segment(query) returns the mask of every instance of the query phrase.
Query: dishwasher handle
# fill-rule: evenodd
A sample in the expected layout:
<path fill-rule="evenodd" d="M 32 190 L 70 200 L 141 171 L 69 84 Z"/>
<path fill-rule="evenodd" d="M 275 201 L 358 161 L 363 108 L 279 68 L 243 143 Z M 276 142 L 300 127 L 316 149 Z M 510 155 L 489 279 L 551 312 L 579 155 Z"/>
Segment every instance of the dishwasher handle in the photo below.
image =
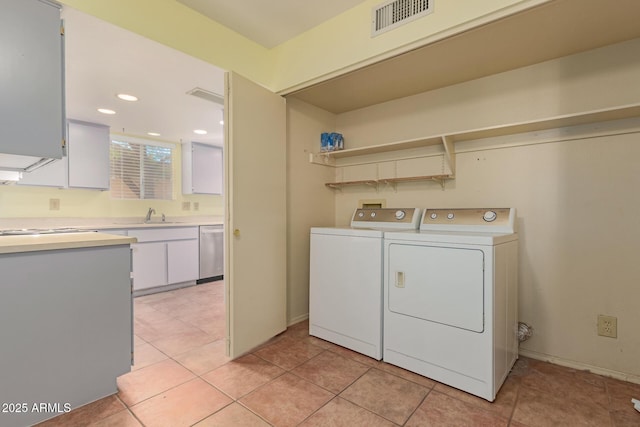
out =
<path fill-rule="evenodd" d="M 215 234 L 222 233 L 224 232 L 224 228 L 221 226 L 219 227 L 206 227 L 208 228 L 201 227 L 200 230 L 200 234 Z"/>

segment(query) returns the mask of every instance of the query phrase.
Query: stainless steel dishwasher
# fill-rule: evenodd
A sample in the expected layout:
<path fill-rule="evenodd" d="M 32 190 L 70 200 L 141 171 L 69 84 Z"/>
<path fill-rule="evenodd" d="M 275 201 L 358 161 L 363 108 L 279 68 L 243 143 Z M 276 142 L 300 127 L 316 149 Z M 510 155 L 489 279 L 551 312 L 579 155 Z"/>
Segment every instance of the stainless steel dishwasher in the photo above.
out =
<path fill-rule="evenodd" d="M 199 226 L 199 279 L 196 283 L 202 283 L 222 279 L 224 271 L 224 230 L 223 225 L 215 225 L 211 226 Z"/>

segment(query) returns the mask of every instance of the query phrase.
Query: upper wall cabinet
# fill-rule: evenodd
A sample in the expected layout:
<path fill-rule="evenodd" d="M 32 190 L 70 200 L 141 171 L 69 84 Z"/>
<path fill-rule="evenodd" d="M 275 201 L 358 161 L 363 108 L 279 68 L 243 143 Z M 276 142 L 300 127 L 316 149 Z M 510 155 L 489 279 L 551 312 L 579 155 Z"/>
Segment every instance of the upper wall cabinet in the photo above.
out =
<path fill-rule="evenodd" d="M 2 62 L 0 69 L 0 148 L 1 168 L 29 169 L 42 158 L 63 158 L 65 137 L 63 35 L 59 5 L 45 0 L 3 0 L 0 16 L 0 55 Z"/>
<path fill-rule="evenodd" d="M 69 144 L 68 155 L 69 160 L 68 179 L 69 187 L 98 189 L 105 190 L 109 189 L 110 179 L 109 161 L 110 143 L 110 130 L 108 126 L 70 120 L 68 131 Z"/>
<path fill-rule="evenodd" d="M 223 151 L 221 147 L 208 145 L 200 143 L 193 142 L 183 144 L 182 149 L 182 190 L 183 194 L 213 194 L 218 195 L 222 194 L 223 174 Z"/>
<path fill-rule="evenodd" d="M 105 190 L 109 189 L 110 179 L 109 161 L 110 139 L 110 130 L 108 126 L 78 121 L 70 120 L 68 124 L 68 155 L 62 159 L 54 161 L 33 171 L 24 174 L 18 185 L 44 186 L 66 188 L 81 188 Z"/>

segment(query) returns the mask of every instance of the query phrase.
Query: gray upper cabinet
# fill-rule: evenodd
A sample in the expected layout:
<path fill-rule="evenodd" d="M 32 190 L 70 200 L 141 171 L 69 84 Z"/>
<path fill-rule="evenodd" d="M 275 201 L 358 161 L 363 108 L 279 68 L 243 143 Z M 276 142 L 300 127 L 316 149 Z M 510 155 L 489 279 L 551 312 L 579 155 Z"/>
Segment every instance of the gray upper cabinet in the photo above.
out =
<path fill-rule="evenodd" d="M 0 16 L 0 55 L 2 62 L 0 69 L 0 153 L 10 155 L 31 156 L 37 158 L 62 158 L 64 153 L 65 116 L 64 105 L 64 71 L 63 40 L 59 6 L 54 3 L 43 0 L 3 0 Z"/>
<path fill-rule="evenodd" d="M 183 194 L 222 194 L 223 176 L 223 148 L 195 142 L 182 144 L 182 190 Z"/>
<path fill-rule="evenodd" d="M 69 141 L 68 154 L 69 169 L 68 174 L 68 181 L 69 187 L 99 189 L 104 190 L 109 189 L 110 180 L 109 161 L 110 139 L 110 130 L 108 126 L 96 124 L 69 120 L 68 137 Z"/>

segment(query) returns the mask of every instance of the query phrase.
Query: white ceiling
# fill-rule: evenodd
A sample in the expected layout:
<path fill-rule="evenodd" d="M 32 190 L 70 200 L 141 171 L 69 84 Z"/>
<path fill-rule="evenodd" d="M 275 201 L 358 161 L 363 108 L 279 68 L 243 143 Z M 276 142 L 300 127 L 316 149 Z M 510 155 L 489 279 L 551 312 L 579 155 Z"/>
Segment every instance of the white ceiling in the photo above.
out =
<path fill-rule="evenodd" d="M 363 0 L 280 0 L 276 1 L 254 0 L 176 0 L 181 3 L 246 37 L 268 48 L 276 46 L 330 19 L 363 2 Z"/>
<path fill-rule="evenodd" d="M 112 132 L 119 132 L 137 136 L 146 136 L 147 132 L 161 133 L 160 139 L 176 142 L 198 141 L 208 143 L 223 144 L 222 110 L 224 106 L 185 94 L 196 86 L 221 95 L 224 91 L 224 71 L 210 64 L 98 19 L 65 6 L 61 12 L 65 23 L 66 80 L 67 118 L 109 125 Z M 123 92 L 137 96 L 140 100 L 132 103 L 119 100 L 115 95 Z M 116 115 L 110 116 L 99 113 L 96 108 L 108 108 L 116 111 Z M 193 134 L 194 129 L 206 129 L 209 133 L 204 136 Z"/>

